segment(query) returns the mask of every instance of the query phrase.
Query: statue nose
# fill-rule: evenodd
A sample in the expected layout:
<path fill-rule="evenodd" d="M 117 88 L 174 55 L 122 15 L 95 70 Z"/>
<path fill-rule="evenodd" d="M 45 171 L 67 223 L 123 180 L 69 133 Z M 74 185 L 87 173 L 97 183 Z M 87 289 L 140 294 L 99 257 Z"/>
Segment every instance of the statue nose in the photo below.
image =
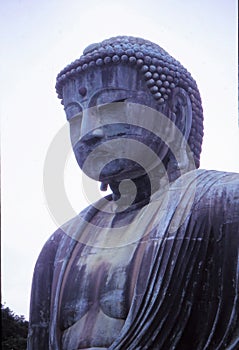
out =
<path fill-rule="evenodd" d="M 102 138 L 104 137 L 104 133 L 103 128 L 97 128 L 92 131 L 92 135 L 95 137 Z"/>

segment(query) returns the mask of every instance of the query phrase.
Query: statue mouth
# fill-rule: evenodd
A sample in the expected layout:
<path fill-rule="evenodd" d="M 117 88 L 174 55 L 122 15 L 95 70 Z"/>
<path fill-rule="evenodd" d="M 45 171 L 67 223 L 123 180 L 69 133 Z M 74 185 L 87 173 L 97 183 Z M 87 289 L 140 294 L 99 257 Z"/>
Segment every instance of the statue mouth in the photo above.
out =
<path fill-rule="evenodd" d="M 115 159 L 110 162 L 103 167 L 101 171 L 99 176 L 99 180 L 103 182 L 120 181 L 127 179 L 132 179 L 137 178 L 140 176 L 145 175 L 146 171 L 141 165 L 134 161 L 129 159 L 123 158 L 119 158 L 121 159 Z"/>

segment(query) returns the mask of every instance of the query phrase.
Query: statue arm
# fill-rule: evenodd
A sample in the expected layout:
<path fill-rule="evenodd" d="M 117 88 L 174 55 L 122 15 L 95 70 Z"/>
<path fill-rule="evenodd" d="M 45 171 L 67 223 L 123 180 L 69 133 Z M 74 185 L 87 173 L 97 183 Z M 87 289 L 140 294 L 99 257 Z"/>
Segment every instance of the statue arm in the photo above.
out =
<path fill-rule="evenodd" d="M 52 282 L 54 270 L 54 266 L 55 258 L 59 243 L 63 233 L 58 229 L 49 239 L 45 244 L 39 256 L 35 266 L 32 284 L 29 325 L 28 342 L 27 350 L 48 349 L 49 347 L 49 332 L 50 316 L 51 298 Z"/>

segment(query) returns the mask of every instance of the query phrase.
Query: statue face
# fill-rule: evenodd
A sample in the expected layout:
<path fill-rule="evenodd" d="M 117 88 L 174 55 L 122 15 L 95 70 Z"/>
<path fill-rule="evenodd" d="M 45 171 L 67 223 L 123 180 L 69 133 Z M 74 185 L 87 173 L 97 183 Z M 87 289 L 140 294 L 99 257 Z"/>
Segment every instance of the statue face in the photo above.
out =
<path fill-rule="evenodd" d="M 131 70 L 131 76 L 123 74 L 128 72 L 116 72 L 120 68 L 115 67 L 115 76 L 112 75 L 111 82 L 104 78 L 104 73 L 94 72 L 87 73 L 82 80 L 82 86 L 70 86 L 70 92 L 65 91 L 64 99 L 64 103 L 67 115 L 70 125 L 70 132 L 73 149 L 78 163 L 81 168 L 87 175 L 96 180 L 109 183 L 113 181 L 120 181 L 124 179 L 132 179 L 141 176 L 159 164 L 167 152 L 167 147 L 154 132 L 159 123 L 158 114 L 156 110 L 156 102 L 150 93 L 146 91 L 137 76 L 137 71 Z M 85 92 L 85 96 L 79 97 L 79 90 Z M 117 76 L 121 78 L 121 82 L 117 78 Z M 75 93 L 72 92 L 75 87 Z"/>

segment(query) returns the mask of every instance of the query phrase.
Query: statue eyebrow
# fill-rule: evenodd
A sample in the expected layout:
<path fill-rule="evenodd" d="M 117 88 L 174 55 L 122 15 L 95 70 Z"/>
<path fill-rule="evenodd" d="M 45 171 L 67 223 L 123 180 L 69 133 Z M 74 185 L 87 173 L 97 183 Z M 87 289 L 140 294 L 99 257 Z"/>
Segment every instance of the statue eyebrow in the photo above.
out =
<path fill-rule="evenodd" d="M 100 104 L 118 102 L 122 101 L 128 98 L 132 97 L 132 92 L 133 91 L 124 89 L 108 87 L 103 90 L 101 90 L 95 93 L 90 99 L 89 104 L 88 102 L 88 107 L 92 107 L 97 105 Z"/>

